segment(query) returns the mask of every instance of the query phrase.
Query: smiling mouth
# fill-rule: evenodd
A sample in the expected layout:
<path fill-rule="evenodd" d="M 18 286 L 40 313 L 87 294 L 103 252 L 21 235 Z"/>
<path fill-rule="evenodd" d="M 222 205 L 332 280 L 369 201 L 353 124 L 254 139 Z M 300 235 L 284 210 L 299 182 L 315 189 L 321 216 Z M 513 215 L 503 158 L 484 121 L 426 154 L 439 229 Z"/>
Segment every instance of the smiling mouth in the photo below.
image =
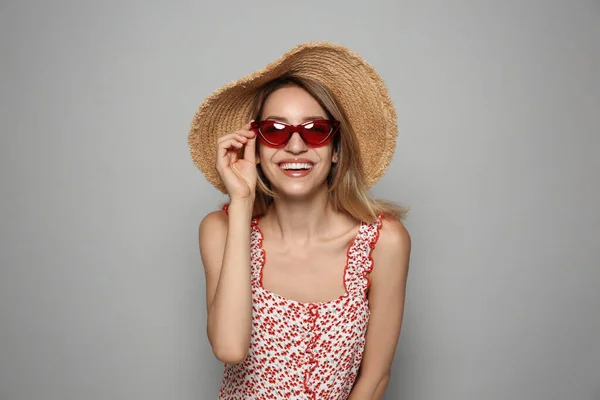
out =
<path fill-rule="evenodd" d="M 288 171 L 304 171 L 309 170 L 313 168 L 314 164 L 310 163 L 282 163 L 278 166 L 282 169 Z"/>

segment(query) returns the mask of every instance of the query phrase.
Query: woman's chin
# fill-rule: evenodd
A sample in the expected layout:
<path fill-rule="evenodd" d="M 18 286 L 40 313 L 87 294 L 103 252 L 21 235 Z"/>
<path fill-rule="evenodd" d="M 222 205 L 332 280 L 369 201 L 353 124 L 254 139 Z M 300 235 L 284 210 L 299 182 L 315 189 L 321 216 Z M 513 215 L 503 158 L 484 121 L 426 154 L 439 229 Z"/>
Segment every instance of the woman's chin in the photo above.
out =
<path fill-rule="evenodd" d="M 315 196 L 322 192 L 327 193 L 327 186 L 325 182 L 320 185 L 315 185 L 308 182 L 303 182 L 300 180 L 294 181 L 282 182 L 276 186 L 274 188 L 280 197 L 291 200 L 304 200 Z"/>

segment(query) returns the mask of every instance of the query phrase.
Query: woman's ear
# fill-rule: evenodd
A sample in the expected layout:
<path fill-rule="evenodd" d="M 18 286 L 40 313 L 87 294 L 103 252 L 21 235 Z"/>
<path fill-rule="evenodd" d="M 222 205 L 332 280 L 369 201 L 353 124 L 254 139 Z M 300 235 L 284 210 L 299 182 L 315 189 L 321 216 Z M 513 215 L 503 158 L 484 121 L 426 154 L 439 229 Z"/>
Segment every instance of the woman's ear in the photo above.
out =
<path fill-rule="evenodd" d="M 338 152 L 336 151 L 334 151 L 332 157 L 332 163 L 337 163 L 339 161 Z"/>

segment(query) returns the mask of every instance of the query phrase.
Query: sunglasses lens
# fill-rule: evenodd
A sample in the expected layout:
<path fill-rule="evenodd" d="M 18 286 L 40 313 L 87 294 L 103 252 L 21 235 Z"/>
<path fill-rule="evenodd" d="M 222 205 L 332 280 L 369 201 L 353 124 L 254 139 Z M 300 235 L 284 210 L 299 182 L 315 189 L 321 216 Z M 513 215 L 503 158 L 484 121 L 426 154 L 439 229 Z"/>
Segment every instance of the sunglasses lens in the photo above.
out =
<path fill-rule="evenodd" d="M 260 132 L 264 138 L 269 144 L 279 146 L 283 144 L 288 140 L 289 136 L 289 128 L 284 124 L 273 121 L 262 121 L 260 125 Z"/>
<path fill-rule="evenodd" d="M 304 125 L 304 138 L 308 144 L 315 145 L 321 144 L 327 139 L 331 132 L 332 128 L 331 122 L 326 120 L 322 120 L 320 121 L 313 121 L 308 124 Z"/>

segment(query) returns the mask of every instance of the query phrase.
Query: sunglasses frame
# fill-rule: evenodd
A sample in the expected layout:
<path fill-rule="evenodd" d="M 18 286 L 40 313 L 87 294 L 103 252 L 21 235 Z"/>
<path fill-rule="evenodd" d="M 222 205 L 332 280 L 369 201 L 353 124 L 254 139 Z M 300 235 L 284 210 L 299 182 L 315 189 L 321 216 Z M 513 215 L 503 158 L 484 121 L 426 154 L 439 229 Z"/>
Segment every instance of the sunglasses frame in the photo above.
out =
<path fill-rule="evenodd" d="M 340 122 L 336 120 L 319 119 L 305 122 L 299 125 L 293 125 L 279 121 L 273 120 L 267 120 L 255 121 L 251 123 L 251 129 L 257 133 L 261 142 L 270 147 L 277 148 L 285 147 L 295 132 L 297 132 L 306 144 L 311 147 L 320 147 L 328 143 L 332 136 L 339 130 Z M 275 123 L 283 125 L 291 131 L 286 140 L 281 144 L 274 143 L 268 140 L 262 132 L 260 128 L 262 123 Z M 318 143 L 312 143 L 306 140 L 304 132 L 305 126 L 316 122 L 326 122 L 331 125 L 330 131 L 324 139 Z"/>

